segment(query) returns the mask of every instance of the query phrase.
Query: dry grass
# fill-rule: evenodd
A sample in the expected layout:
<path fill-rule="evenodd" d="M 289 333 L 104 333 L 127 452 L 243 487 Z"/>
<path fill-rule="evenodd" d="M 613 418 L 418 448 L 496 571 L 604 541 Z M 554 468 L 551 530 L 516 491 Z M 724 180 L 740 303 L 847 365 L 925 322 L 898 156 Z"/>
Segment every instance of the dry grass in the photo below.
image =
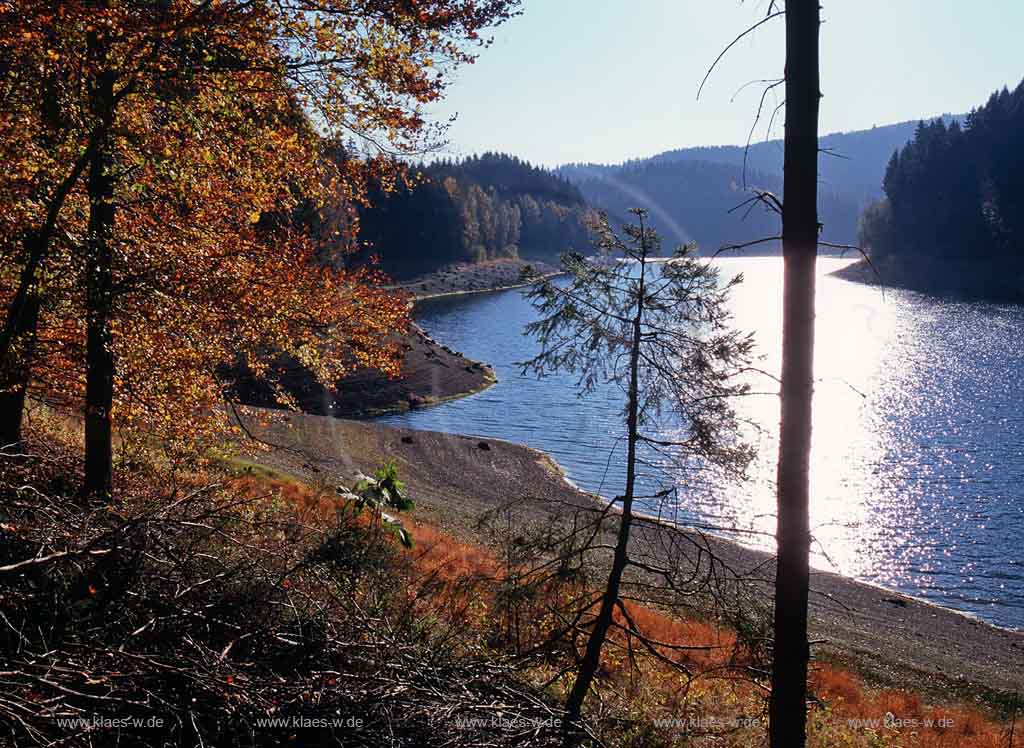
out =
<path fill-rule="evenodd" d="M 1009 726 L 996 722 L 980 710 L 966 705 L 928 705 L 919 694 L 902 690 L 869 690 L 849 671 L 824 664 L 812 673 L 812 685 L 815 692 L 826 704 L 825 711 L 834 725 L 844 726 L 850 737 L 860 739 L 847 744 L 856 746 L 895 745 L 917 748 L 1017 748 L 1024 745 L 1024 738 L 1018 726 L 1012 745 L 1010 741 Z M 832 730 L 825 730 L 827 735 L 833 735 Z"/>
<path fill-rule="evenodd" d="M 640 746 L 702 744 L 700 740 L 715 740 L 707 745 L 746 746 L 763 744 L 764 687 L 749 677 L 748 664 L 733 632 L 705 621 L 680 619 L 629 601 L 625 607 L 634 624 L 650 638 L 686 650 L 664 649 L 665 654 L 690 671 L 691 678 L 651 656 L 636 652 L 621 630 L 610 640 L 601 676 L 604 695 L 599 715 L 613 718 L 613 727 L 603 735 L 614 744 Z M 810 687 L 818 702 L 811 710 L 809 745 L 819 748 L 872 748 L 903 746 L 910 748 L 1024 748 L 1024 729 L 1019 728 L 1011 746 L 1008 728 L 980 710 L 966 705 L 931 705 L 911 691 L 869 689 L 855 673 L 838 666 L 819 664 L 812 671 Z M 506 565 L 485 547 L 465 542 L 424 522 L 403 519 L 416 544 L 409 556 L 421 601 L 420 610 L 470 628 L 494 646 L 508 647 L 501 637 L 507 612 L 494 593 L 505 580 Z M 299 483 L 263 478 L 240 478 L 238 492 L 250 496 L 271 494 L 296 508 L 297 516 L 311 524 L 330 523 L 343 503 L 330 492 Z M 553 628 L 543 620 L 543 613 L 556 607 L 557 600 L 540 599 L 533 600 L 527 634 L 520 647 L 538 643 Z M 558 671 L 559 663 L 546 662 L 529 672 L 537 683 Z M 557 695 L 565 684 L 564 678 L 550 687 Z M 565 589 L 550 589 L 549 594 L 565 594 Z M 659 720 L 678 720 L 668 728 Z"/>

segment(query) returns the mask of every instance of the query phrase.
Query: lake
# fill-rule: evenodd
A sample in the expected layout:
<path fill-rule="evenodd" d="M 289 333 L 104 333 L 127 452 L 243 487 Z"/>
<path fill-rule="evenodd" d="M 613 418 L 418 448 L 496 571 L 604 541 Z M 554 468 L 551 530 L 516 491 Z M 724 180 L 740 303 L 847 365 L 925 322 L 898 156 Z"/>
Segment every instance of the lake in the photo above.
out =
<path fill-rule="evenodd" d="M 822 257 L 819 261 L 814 429 L 811 472 L 815 565 L 972 614 L 999 625 L 1024 629 L 1024 313 L 1024 307 L 943 300 L 911 292 L 865 286 L 827 276 L 852 260 Z M 577 486 L 611 497 L 622 491 L 621 391 L 609 385 L 584 398 L 577 397 L 573 376 L 523 377 L 515 363 L 530 357 L 538 348 L 521 330 L 535 315 L 519 290 L 423 301 L 416 307 L 417 320 L 437 340 L 495 368 L 499 383 L 480 394 L 434 407 L 379 419 L 383 423 L 522 442 L 551 454 Z M 747 483 L 707 485 L 681 469 L 673 479 L 680 488 L 676 509 L 680 522 L 741 530 L 731 535 L 742 544 L 773 549 L 778 408 L 777 382 L 762 376 L 753 386 L 760 393 L 739 399 L 736 410 L 763 428 L 749 435 L 759 452 Z M 745 275 L 730 302 L 737 328 L 755 333 L 761 370 L 779 373 L 782 263 L 780 257 L 715 259 L 724 275 Z M 643 475 L 650 486 L 664 484 L 664 473 Z"/>

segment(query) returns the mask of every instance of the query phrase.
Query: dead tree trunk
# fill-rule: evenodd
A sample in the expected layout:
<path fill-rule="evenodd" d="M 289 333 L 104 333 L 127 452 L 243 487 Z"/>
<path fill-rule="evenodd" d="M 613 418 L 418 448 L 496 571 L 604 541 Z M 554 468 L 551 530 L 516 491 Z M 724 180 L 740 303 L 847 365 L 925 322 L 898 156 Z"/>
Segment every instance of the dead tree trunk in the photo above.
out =
<path fill-rule="evenodd" d="M 774 647 L 770 709 L 770 736 L 772 748 L 803 748 L 806 740 L 806 684 L 809 654 L 807 631 L 809 572 L 809 466 L 813 380 L 815 272 L 818 233 L 817 184 L 819 85 L 819 34 L 820 10 L 817 0 L 788 0 L 786 7 L 786 95 L 783 226 L 784 283 L 782 372 L 781 377 L 781 426 L 777 480 L 778 484 L 777 565 L 775 582 Z"/>
<path fill-rule="evenodd" d="M 614 609 L 619 600 L 623 574 L 628 562 L 628 546 L 633 517 L 632 508 L 635 492 L 637 445 L 639 437 L 639 367 L 644 313 L 647 247 L 646 231 L 642 215 L 640 221 L 641 250 L 640 273 L 635 314 L 632 321 L 632 328 L 627 401 L 627 457 L 625 489 L 622 499 L 622 508 L 611 568 L 598 615 L 595 621 L 575 680 L 565 705 L 567 725 L 565 746 L 574 745 L 579 742 L 579 733 L 575 728 L 581 719 L 583 705 L 600 665 L 601 651 L 613 622 Z"/>
<path fill-rule="evenodd" d="M 112 438 L 111 415 L 113 399 L 114 361 L 110 323 L 113 289 L 112 233 L 115 219 L 112 126 L 114 103 L 113 76 L 106 68 L 106 42 L 95 32 L 89 32 L 90 59 L 96 70 L 91 96 L 93 113 L 99 122 L 99 134 L 89 162 L 88 189 L 90 210 L 86 252 L 85 284 L 87 331 L 86 365 L 85 442 L 85 472 L 84 491 L 88 494 L 109 494 L 112 483 Z"/>

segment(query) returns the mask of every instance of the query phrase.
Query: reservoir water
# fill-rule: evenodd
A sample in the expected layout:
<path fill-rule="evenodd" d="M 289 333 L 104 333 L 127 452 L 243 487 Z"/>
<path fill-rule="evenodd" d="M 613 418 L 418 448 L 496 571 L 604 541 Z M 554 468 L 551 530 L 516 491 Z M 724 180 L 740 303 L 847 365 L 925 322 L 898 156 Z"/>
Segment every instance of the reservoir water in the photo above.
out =
<path fill-rule="evenodd" d="M 1024 307 L 943 300 L 911 292 L 854 284 L 827 275 L 851 260 L 820 258 L 817 299 L 814 422 L 811 477 L 815 565 L 966 612 L 1001 626 L 1024 627 Z M 521 330 L 535 315 L 518 290 L 423 301 L 415 308 L 418 321 L 437 340 L 495 368 L 499 383 L 479 394 L 435 407 L 379 419 L 384 423 L 518 441 L 552 454 L 575 484 L 607 497 L 622 492 L 621 391 L 610 385 L 579 399 L 572 376 L 523 377 L 516 362 L 529 358 L 538 348 Z M 740 530 L 732 536 L 741 543 L 772 550 L 775 518 L 774 474 L 778 426 L 777 382 L 765 375 L 752 382 L 757 393 L 740 399 L 736 410 L 762 427 L 749 435 L 759 452 L 746 483 L 706 485 L 681 469 L 674 479 L 680 488 L 675 508 L 679 521 Z M 745 275 L 731 301 L 736 327 L 755 334 L 761 370 L 778 374 L 781 333 L 781 258 L 717 258 L 723 275 Z M 665 483 L 664 474 L 644 476 L 652 487 Z"/>

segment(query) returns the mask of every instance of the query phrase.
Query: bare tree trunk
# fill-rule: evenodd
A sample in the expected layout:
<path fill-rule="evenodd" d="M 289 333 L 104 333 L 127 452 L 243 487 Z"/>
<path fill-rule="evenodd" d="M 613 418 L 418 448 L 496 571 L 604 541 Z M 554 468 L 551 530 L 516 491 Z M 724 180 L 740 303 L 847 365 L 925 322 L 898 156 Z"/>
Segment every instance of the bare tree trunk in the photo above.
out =
<path fill-rule="evenodd" d="M 35 352 L 36 336 L 41 299 L 33 292 L 12 305 L 12 339 L 0 371 L 0 446 L 15 447 L 22 442 L 22 430 L 28 381 Z"/>
<path fill-rule="evenodd" d="M 0 446 L 11 447 L 21 443 L 24 406 L 32 360 L 34 355 L 40 304 L 38 294 L 33 287 L 44 245 L 42 237 L 37 232 L 31 232 L 24 241 L 28 259 L 23 269 L 18 289 L 8 308 L 8 312 L 0 339 L 0 422 Z"/>
<path fill-rule="evenodd" d="M 93 112 L 100 122 L 100 132 L 89 162 L 88 189 L 90 205 L 89 226 L 86 248 L 86 309 L 87 326 L 85 432 L 85 472 L 84 491 L 88 494 L 109 494 L 112 486 L 112 442 L 111 413 L 113 397 L 114 362 L 110 324 L 113 288 L 111 239 L 115 216 L 113 197 L 114 187 L 111 125 L 114 105 L 113 77 L 106 69 L 106 42 L 98 37 L 97 32 L 89 32 L 90 57 L 97 69 L 92 96 Z"/>
<path fill-rule="evenodd" d="M 647 248 L 644 224 L 641 216 L 640 223 L 642 240 L 639 284 L 636 311 L 633 320 L 630 359 L 630 378 L 627 408 L 627 469 L 620 521 L 611 569 L 602 599 L 600 609 L 589 638 L 576 679 L 565 704 L 567 722 L 565 746 L 578 744 L 580 735 L 575 726 L 580 722 L 584 702 L 599 668 L 602 648 L 612 624 L 614 609 L 619 600 L 622 577 L 628 562 L 628 547 L 633 515 L 632 508 L 635 490 L 636 466 L 636 448 L 638 440 L 639 383 L 639 361 L 645 298 L 645 281 Z"/>
<path fill-rule="evenodd" d="M 783 225 L 784 285 L 780 440 L 777 481 L 778 485 L 777 565 L 775 582 L 774 647 L 770 709 L 770 740 L 772 748 L 802 748 L 806 741 L 806 684 L 809 655 L 807 631 L 809 572 L 809 459 L 811 443 L 813 376 L 815 273 L 818 234 L 817 185 L 819 86 L 819 34 L 820 10 L 817 0 L 786 0 L 786 100 Z"/>

